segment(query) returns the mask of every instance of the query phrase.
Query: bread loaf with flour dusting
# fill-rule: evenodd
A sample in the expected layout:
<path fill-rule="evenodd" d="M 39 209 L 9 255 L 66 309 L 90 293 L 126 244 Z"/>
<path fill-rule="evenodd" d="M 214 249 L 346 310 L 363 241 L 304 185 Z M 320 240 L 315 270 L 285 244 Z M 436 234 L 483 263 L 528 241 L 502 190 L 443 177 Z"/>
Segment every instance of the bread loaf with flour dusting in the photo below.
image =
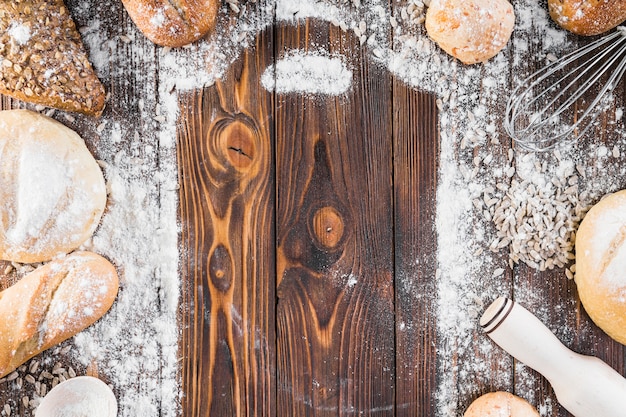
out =
<path fill-rule="evenodd" d="M 220 0 L 121 0 L 132 20 L 148 39 L 161 46 L 180 47 L 195 41 L 206 35 L 215 25 L 216 18 L 220 3 Z"/>
<path fill-rule="evenodd" d="M 99 116 L 104 109 L 106 96 L 104 88 L 94 72 L 76 26 L 62 0 L 2 0 L 0 4 L 0 93 L 28 102 L 95 116 Z"/>
<path fill-rule="evenodd" d="M 76 252 L 64 257 L 50 262 L 28 274 L 15 284 L 0 293 L 0 372 L 0 377 L 7 375 L 33 356 L 69 338 L 92 324 L 109 310 L 117 295 L 119 283 L 117 272 L 112 264 L 104 258 L 92 252 Z"/>
<path fill-rule="evenodd" d="M 626 20 L 626 0 L 548 0 L 548 6 L 550 14 L 553 20 L 565 29 L 577 34 L 587 36 L 600 34 L 608 31 Z"/>
<path fill-rule="evenodd" d="M 576 235 L 576 269 L 575 280 L 582 304 L 592 320 L 610 336 L 621 343 L 626 345 L 626 189 L 607 196 L 590 209 L 581 223 Z"/>
<path fill-rule="evenodd" d="M 43 262 L 76 249 L 92 235 L 100 220 L 106 206 L 106 188 L 104 178 L 99 166 L 78 134 L 55 120 L 27 110 L 0 110 L 0 204 L 0 259 L 24 263 Z"/>

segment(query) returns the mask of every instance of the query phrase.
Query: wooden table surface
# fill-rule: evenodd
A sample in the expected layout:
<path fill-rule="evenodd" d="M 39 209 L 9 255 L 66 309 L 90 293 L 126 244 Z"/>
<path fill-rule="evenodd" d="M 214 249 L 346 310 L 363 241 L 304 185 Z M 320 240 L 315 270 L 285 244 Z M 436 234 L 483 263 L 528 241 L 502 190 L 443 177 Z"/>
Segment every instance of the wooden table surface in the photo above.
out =
<path fill-rule="evenodd" d="M 277 23 L 262 31 L 213 86 L 178 93 L 180 112 L 176 125 L 176 145 L 179 180 L 180 260 L 180 360 L 181 412 L 183 416 L 460 416 L 472 400 L 486 392 L 503 389 L 523 396 L 549 417 L 566 416 L 545 379 L 495 347 L 482 351 L 485 338 L 476 325 L 470 332 L 478 343 L 450 356 L 452 340 L 438 332 L 438 258 L 436 216 L 441 134 L 435 95 L 406 84 L 371 59 L 371 51 L 355 35 L 318 18 Z M 497 287 L 513 298 L 520 292 L 536 294 L 530 310 L 552 303 L 572 306 L 568 312 L 547 308 L 542 316 L 551 329 L 573 329 L 566 345 L 579 352 L 598 356 L 625 375 L 626 350 L 592 324 L 577 299 L 575 285 L 560 268 L 542 273 L 521 263 L 497 279 Z M 261 73 L 289 50 L 321 49 L 343 56 L 354 74 L 350 91 L 337 97 L 270 92 L 261 85 Z M 129 73 L 111 74 L 105 85 L 112 94 L 107 117 L 131 121 L 138 116 L 133 103 L 153 89 L 125 80 Z M 113 3 L 101 29 L 114 34 L 133 32 L 132 24 L 120 6 Z M 502 132 L 498 143 L 486 143 L 487 150 L 502 159 L 512 144 Z M 461 365 L 470 358 L 485 365 L 473 376 Z M 21 396 L 0 386 L 0 403 Z M 494 277 L 467 276 L 488 288 Z M 458 149 L 459 158 L 471 158 L 479 151 Z M 147 50 L 159 51 L 138 34 L 136 40 Z M 158 79 L 158 66 L 143 68 L 149 76 Z M 20 103 L 3 98 L 3 108 L 20 107 Z M 507 254 L 504 250 L 495 256 L 506 266 Z M 453 392 L 440 392 L 445 378 Z M 450 415 L 440 407 L 452 403 Z M 67 1 L 70 11 L 79 0 Z M 96 141 L 88 145 L 97 154 Z M 128 62 L 141 65 L 129 55 Z M 80 117 L 74 126 L 81 131 Z"/>

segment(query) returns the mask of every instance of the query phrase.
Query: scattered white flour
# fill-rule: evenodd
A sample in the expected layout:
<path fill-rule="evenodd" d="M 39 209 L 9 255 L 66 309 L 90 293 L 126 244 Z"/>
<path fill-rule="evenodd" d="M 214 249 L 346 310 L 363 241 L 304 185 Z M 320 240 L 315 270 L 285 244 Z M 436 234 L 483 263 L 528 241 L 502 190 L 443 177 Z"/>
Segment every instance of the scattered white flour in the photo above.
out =
<path fill-rule="evenodd" d="M 26 44 L 30 40 L 31 32 L 29 27 L 21 23 L 12 23 L 8 30 L 9 35 L 14 39 L 17 44 L 22 45 Z"/>
<path fill-rule="evenodd" d="M 266 69 L 261 78 L 262 85 L 268 90 L 280 93 L 300 92 L 305 93 L 327 95 L 339 95 L 349 90 L 352 82 L 352 72 L 339 56 L 332 57 L 321 51 L 310 52 L 296 50 L 288 53 L 274 65 Z"/>

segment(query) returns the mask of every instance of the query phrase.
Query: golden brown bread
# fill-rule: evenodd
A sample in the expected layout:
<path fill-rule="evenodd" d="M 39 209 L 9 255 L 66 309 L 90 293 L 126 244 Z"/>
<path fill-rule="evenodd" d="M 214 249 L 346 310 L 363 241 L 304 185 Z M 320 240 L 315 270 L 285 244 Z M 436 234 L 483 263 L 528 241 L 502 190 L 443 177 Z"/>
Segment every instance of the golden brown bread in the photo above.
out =
<path fill-rule="evenodd" d="M 548 6 L 550 14 L 553 20 L 565 29 L 580 35 L 596 35 L 607 31 L 615 27 L 626 20 L 626 0 L 548 0 Z"/>
<path fill-rule="evenodd" d="M 539 417 L 537 410 L 525 400 L 508 392 L 499 391 L 486 394 L 476 399 L 467 409 L 463 417 Z"/>
<path fill-rule="evenodd" d="M 219 0 L 122 0 L 128 14 L 145 36 L 153 42 L 159 45 L 173 47 L 183 46 L 199 39 L 208 33 L 214 26 L 220 2 Z"/>
<path fill-rule="evenodd" d="M 586 311 L 594 322 L 610 336 L 622 344 L 626 344 L 626 189 L 607 196 L 590 209 L 581 223 L 576 235 L 576 269 L 575 280 L 581 301 Z"/>
<path fill-rule="evenodd" d="M 27 110 L 0 110 L 0 259 L 26 263 L 47 261 L 60 254 L 66 254 L 76 249 L 90 237 L 98 225 L 106 204 L 106 185 L 101 169 L 81 138 L 72 130 L 52 119 L 38 113 Z"/>
<path fill-rule="evenodd" d="M 89 115 L 101 115 L 105 105 L 105 90 L 94 72 L 73 21 L 62 0 L 2 0 L 0 4 L 0 93 L 28 102 Z"/>
<path fill-rule="evenodd" d="M 427 11 L 425 24 L 428 35 L 445 51 L 467 65 L 486 61 L 495 55 L 506 46 L 514 27 L 515 19 L 514 10 L 511 4 L 506 0 L 440 0 L 432 1 Z"/>
<path fill-rule="evenodd" d="M 61 259 L 55 260 L 37 269 L 24 277 L 14 285 L 0 292 L 0 367 L 0 378 L 8 374 L 32 357 L 78 333 L 95 322 L 111 308 L 118 291 L 118 277 L 114 266 L 101 256 L 90 252 L 76 252 Z"/>

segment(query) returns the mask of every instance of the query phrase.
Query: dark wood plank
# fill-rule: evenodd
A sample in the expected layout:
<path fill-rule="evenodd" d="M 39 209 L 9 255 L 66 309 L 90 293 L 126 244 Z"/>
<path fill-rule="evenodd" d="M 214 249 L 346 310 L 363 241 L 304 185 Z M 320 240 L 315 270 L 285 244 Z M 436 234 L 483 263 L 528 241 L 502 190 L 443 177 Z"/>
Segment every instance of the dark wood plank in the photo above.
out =
<path fill-rule="evenodd" d="M 391 78 L 385 71 L 369 62 L 353 34 L 344 33 L 325 22 L 309 21 L 291 26 L 278 26 L 276 42 L 279 58 L 292 49 L 324 49 L 344 57 L 353 73 L 351 90 L 338 98 L 295 94 L 277 95 L 276 118 L 277 144 L 277 181 L 278 295 L 277 318 L 278 357 L 277 394 L 278 415 L 302 416 L 375 415 L 394 415 L 395 379 L 394 354 L 393 227 L 391 120 Z"/>
<path fill-rule="evenodd" d="M 436 414 L 436 405 L 433 395 L 437 382 L 437 350 L 436 317 L 437 301 L 433 294 L 437 293 L 435 274 L 437 267 L 437 240 L 435 224 L 439 150 L 436 98 L 433 94 L 417 91 L 395 80 L 393 87 L 394 98 L 394 216 L 396 311 L 396 355 L 397 377 L 396 381 L 397 416 L 432 416 Z"/>
<path fill-rule="evenodd" d="M 275 416 L 275 315 L 274 156 L 272 113 L 272 96 L 260 86 L 260 74 L 273 60 L 272 31 L 265 31 L 258 36 L 254 48 L 249 49 L 230 69 L 222 81 L 205 90 L 183 95 L 180 102 L 181 114 L 177 142 L 180 179 L 180 200 L 182 263 L 182 332 L 181 336 L 183 408 L 184 416 Z"/>

